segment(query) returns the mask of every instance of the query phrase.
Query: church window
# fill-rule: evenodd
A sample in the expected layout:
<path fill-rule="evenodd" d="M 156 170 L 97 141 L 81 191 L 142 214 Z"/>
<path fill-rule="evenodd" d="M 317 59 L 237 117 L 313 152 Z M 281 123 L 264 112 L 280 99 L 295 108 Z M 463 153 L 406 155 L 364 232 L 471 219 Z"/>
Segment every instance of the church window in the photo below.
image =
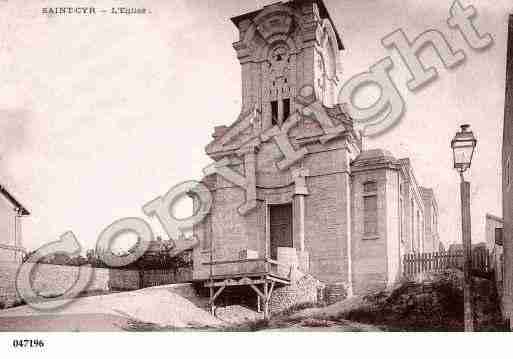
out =
<path fill-rule="evenodd" d="M 368 182 L 364 184 L 364 192 L 367 193 L 377 192 L 377 183 L 375 182 Z"/>
<path fill-rule="evenodd" d="M 271 112 L 272 126 L 274 126 L 278 125 L 278 101 L 271 101 Z"/>
<path fill-rule="evenodd" d="M 370 196 L 364 197 L 364 236 L 374 236 L 378 234 L 377 227 L 377 195 Z"/>
<path fill-rule="evenodd" d="M 378 207 L 377 186 L 377 182 L 368 182 L 364 184 L 364 236 L 367 237 L 376 236 L 378 233 Z"/>
<path fill-rule="evenodd" d="M 285 122 L 289 117 L 291 112 L 291 108 L 290 99 L 284 99 L 283 102 L 283 117 L 284 115 L 283 122 Z"/>
<path fill-rule="evenodd" d="M 211 250 L 212 240 L 212 229 L 211 216 L 209 213 L 206 218 L 202 225 L 203 227 L 203 233 L 202 250 L 205 251 L 209 251 Z"/>

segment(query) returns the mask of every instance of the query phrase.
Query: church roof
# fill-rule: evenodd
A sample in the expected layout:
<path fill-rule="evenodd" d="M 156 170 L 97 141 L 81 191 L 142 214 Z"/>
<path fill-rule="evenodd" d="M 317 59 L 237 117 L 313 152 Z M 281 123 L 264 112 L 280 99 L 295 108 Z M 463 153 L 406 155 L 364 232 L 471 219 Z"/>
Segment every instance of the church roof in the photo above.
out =
<path fill-rule="evenodd" d="M 20 210 L 22 216 L 23 215 L 30 215 L 30 212 L 19 202 L 15 199 L 13 195 L 8 192 L 1 184 L 0 187 L 0 193 L 16 208 Z"/>
<path fill-rule="evenodd" d="M 376 160 L 389 160 L 393 161 L 397 160 L 395 158 L 390 151 L 381 149 L 373 149 L 369 150 L 363 151 L 356 157 L 355 162 L 359 161 Z"/>
<path fill-rule="evenodd" d="M 319 11 L 321 17 L 329 19 L 333 25 L 333 21 L 325 5 L 323 0 L 292 0 L 285 3 L 281 2 L 277 2 L 270 5 L 280 4 L 301 5 L 301 3 L 309 1 L 310 2 L 314 2 L 318 5 Z M 259 13 L 263 10 L 262 9 L 254 11 L 231 18 L 232 22 L 238 27 L 239 23 L 244 20 L 254 18 Z M 344 50 L 345 48 L 343 44 L 342 39 L 340 35 L 335 26 L 333 26 L 339 50 Z"/>

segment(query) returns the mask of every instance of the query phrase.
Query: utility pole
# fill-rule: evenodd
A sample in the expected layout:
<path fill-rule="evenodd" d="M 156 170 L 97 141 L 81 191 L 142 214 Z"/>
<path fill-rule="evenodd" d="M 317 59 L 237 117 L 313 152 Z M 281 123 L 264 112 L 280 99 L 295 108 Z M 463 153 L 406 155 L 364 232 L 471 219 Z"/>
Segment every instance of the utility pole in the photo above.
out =
<path fill-rule="evenodd" d="M 473 332 L 474 330 L 472 295 L 472 258 L 471 235 L 471 225 L 470 202 L 470 183 L 464 180 L 463 173 L 461 173 L 461 186 L 460 184 L 461 198 L 462 224 L 462 234 L 464 262 L 463 270 L 464 272 L 464 283 L 463 287 L 464 291 L 464 320 L 465 332 Z"/>

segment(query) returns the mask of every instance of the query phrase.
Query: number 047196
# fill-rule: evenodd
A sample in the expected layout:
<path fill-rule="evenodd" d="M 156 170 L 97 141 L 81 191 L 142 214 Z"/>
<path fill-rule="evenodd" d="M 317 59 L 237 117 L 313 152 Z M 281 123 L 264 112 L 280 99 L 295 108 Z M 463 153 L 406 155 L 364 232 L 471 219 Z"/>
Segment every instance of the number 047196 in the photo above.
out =
<path fill-rule="evenodd" d="M 40 339 L 14 339 L 12 343 L 13 347 L 16 348 L 43 348 L 45 345 L 44 341 Z"/>

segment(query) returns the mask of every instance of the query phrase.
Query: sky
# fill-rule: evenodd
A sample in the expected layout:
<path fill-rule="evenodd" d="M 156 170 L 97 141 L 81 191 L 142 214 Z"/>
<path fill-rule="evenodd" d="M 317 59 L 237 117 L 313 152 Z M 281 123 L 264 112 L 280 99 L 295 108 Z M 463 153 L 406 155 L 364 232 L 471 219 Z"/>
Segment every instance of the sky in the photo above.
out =
<path fill-rule="evenodd" d="M 24 245 L 31 250 L 54 240 L 67 231 L 73 231 L 85 250 L 94 247 L 99 233 L 116 220 L 127 217 L 145 217 L 141 207 L 183 181 L 201 179 L 203 168 L 211 162 L 204 152 L 215 126 L 229 125 L 235 121 L 241 109 L 240 66 L 231 45 L 239 36 L 229 18 L 275 2 L 242 0 L 130 1 L 123 6 L 148 8 L 151 15 L 42 16 L 42 6 L 94 6 L 107 9 L 119 3 L 112 1 L 18 1 L 0 0 L 0 181 L 33 214 L 24 220 Z M 459 177 L 452 167 L 451 140 L 461 124 L 470 123 L 479 141 L 472 167 L 467 176 L 472 183 L 472 230 L 474 243 L 484 241 L 485 213 L 501 215 L 501 147 L 505 78 L 507 15 L 513 8 L 510 0 L 460 0 L 463 5 L 474 5 L 478 11 L 474 26 L 482 33 L 490 33 L 494 39 L 493 47 L 479 53 L 469 48 L 460 34 L 446 26 L 451 1 L 435 0 L 325 0 L 327 7 L 347 49 L 342 53 L 343 81 L 369 68 L 384 57 L 391 56 L 394 61 L 392 76 L 406 103 L 407 111 L 398 126 L 377 138 L 365 140 L 365 148 L 386 148 L 398 158 L 410 157 L 419 184 L 434 189 L 439 203 L 441 240 L 447 244 L 460 241 Z M 411 40 L 430 28 L 444 33 L 454 49 L 464 50 L 466 63 L 447 71 L 429 49 L 421 59 L 438 67 L 439 79 L 414 93 L 407 89 L 408 72 L 397 53 L 381 46 L 381 38 L 400 28 Z M 157 234 L 162 230 L 157 222 L 149 221 Z"/>

